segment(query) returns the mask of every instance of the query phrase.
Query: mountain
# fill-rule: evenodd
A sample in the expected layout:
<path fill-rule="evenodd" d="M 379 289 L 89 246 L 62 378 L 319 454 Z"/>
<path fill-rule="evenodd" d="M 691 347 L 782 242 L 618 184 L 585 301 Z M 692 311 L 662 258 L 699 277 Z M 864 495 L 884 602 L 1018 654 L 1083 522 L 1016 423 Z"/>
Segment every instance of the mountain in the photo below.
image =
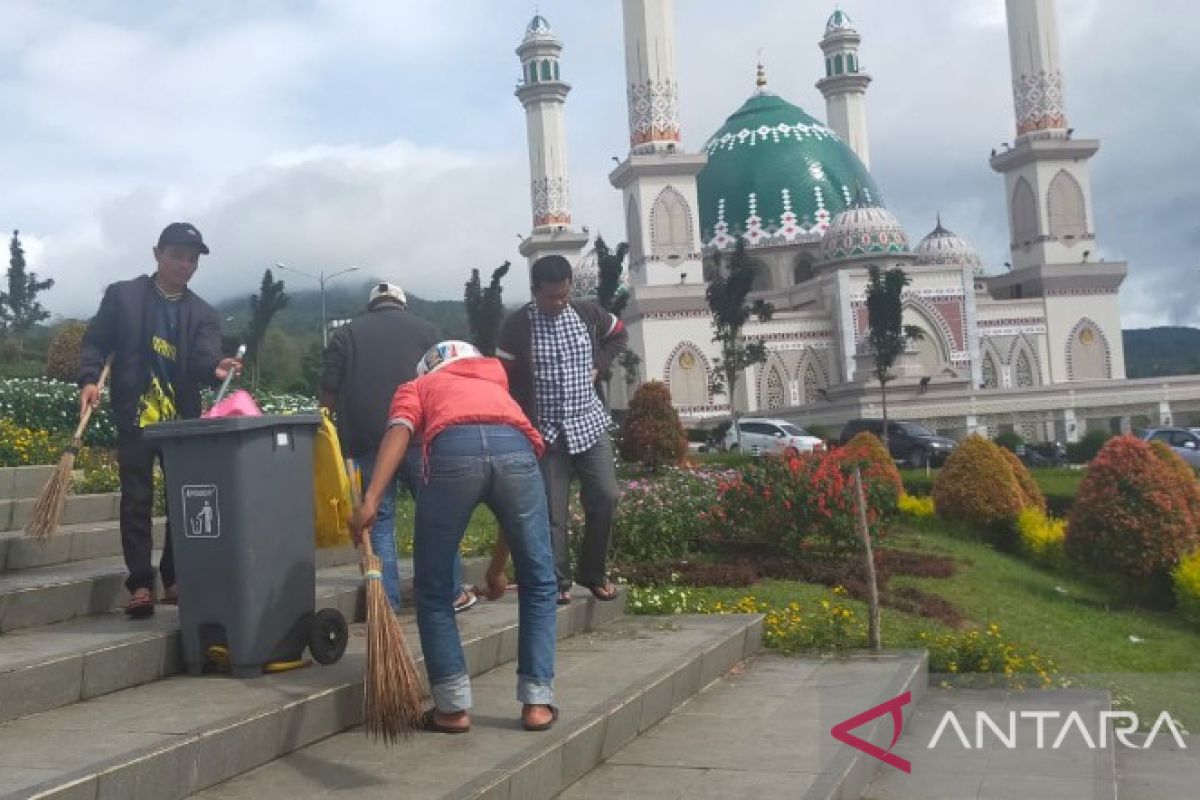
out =
<path fill-rule="evenodd" d="M 1200 374 L 1200 329 L 1188 327 L 1159 327 L 1155 328 L 1123 330 L 1123 339 L 1127 378 L 1163 377 L 1177 375 Z"/>

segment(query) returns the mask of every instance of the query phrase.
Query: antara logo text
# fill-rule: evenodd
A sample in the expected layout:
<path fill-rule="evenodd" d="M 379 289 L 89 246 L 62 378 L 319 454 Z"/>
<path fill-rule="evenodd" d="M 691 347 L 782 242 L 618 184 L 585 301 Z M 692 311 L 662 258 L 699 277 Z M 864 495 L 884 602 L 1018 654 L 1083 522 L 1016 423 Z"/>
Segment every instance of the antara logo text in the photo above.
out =
<path fill-rule="evenodd" d="M 1034 749 L 1060 749 L 1066 744 L 1082 743 L 1087 749 L 1106 749 L 1114 743 L 1133 749 L 1149 749 L 1164 730 L 1181 750 L 1188 748 L 1177 723 L 1167 711 L 1160 713 L 1142 745 L 1129 739 L 1141 728 L 1137 713 L 1121 711 L 1099 711 L 1090 727 L 1079 712 L 1073 710 L 1067 714 L 1054 710 L 1035 710 L 1011 711 L 999 721 L 985 711 L 976 711 L 965 726 L 955 711 L 947 710 L 925 748 L 961 747 L 966 750 L 980 749 L 995 744 L 1010 750 L 1029 745 L 1029 739 L 1022 736 L 1022 730 L 1030 727 Z M 912 773 L 912 763 L 891 752 L 903 731 L 903 707 L 911 702 L 911 692 L 906 692 L 833 726 L 831 736 L 905 773 Z M 891 741 L 887 748 L 882 748 L 850 732 L 884 715 L 890 715 L 892 726 Z M 1032 721 L 1032 725 L 1019 726 L 1019 721 Z"/>

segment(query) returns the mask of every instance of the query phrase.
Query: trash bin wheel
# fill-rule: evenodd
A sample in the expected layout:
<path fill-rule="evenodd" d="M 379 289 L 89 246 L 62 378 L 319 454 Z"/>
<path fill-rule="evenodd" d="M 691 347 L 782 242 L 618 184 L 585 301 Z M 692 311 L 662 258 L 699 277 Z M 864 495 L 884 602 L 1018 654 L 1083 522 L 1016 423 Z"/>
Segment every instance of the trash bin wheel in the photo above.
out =
<path fill-rule="evenodd" d="M 323 665 L 329 665 L 337 662 L 344 654 L 348 641 L 348 627 L 345 619 L 340 611 L 330 608 L 318 610 L 312 617 L 309 639 L 309 648 L 314 660 Z"/>

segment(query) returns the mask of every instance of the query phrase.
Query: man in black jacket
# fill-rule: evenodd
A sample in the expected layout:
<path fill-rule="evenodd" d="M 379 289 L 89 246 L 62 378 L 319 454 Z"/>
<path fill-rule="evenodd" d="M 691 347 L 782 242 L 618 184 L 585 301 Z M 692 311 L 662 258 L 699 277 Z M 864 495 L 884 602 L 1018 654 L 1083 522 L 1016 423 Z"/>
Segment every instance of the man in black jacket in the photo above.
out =
<path fill-rule="evenodd" d="M 620 320 L 594 302 L 571 300 L 572 267 L 565 257 L 554 255 L 540 258 L 531 266 L 532 302 L 509 315 L 501 325 L 496 352 L 506 367 L 512 394 L 545 441 L 547 449 L 540 463 L 547 492 L 552 542 L 559 588 L 559 604 L 569 603 L 572 580 L 569 561 L 568 528 L 570 473 L 579 475 L 585 528 L 575 579 L 601 601 L 617 599 L 617 589 L 608 579 L 606 565 L 613 519 L 619 497 L 612 445 L 606 429 L 612 423 L 597 388 L 611 376 L 611 363 L 627 346 L 628 334 Z"/>
<path fill-rule="evenodd" d="M 141 434 L 144 427 L 166 420 L 199 417 L 201 410 L 200 387 L 217 384 L 241 365 L 235 358 L 222 358 L 218 316 L 211 306 L 186 288 L 197 268 L 199 256 L 210 252 L 197 229 L 188 223 L 172 223 L 163 230 L 153 251 L 157 266 L 156 274 L 110 284 L 83 338 L 79 379 L 81 408 L 99 406 L 100 396 L 97 382 L 105 361 L 112 357 L 110 396 L 118 434 L 118 462 L 121 487 L 120 520 L 122 547 L 129 575 L 125 583 L 131 594 L 125 613 L 140 620 L 154 614 L 154 570 L 152 564 L 152 473 L 156 453 Z M 169 529 L 160 565 L 166 603 L 178 601 Z"/>

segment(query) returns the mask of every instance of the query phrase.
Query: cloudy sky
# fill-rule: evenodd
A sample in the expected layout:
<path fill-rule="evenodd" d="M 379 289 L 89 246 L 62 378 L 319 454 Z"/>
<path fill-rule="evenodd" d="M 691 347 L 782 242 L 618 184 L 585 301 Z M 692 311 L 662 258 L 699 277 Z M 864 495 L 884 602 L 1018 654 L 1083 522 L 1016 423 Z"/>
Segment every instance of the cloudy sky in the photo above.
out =
<path fill-rule="evenodd" d="M 0 230 L 21 229 L 33 270 L 58 282 L 45 301 L 58 314 L 88 316 L 107 282 L 151 269 L 150 247 L 164 223 L 177 219 L 194 220 L 213 247 L 192 286 L 211 300 L 253 291 L 264 268 L 279 260 L 313 273 L 355 264 L 432 299 L 458 297 L 471 267 L 489 269 L 506 258 L 520 264 L 517 235 L 530 227 L 524 113 L 512 93 L 520 70 L 514 52 L 534 4 L 512 0 L 162 0 L 0 0 Z M 1186 0 L 1156 0 L 1145 7 L 1112 0 L 1058 0 L 1068 115 L 1078 137 L 1099 137 L 1103 147 L 1092 163 L 1100 257 L 1130 262 L 1121 304 L 1126 327 L 1200 323 L 1200 101 L 1200 52 L 1193 40 L 1200 12 Z M 868 96 L 873 174 L 914 240 L 929 231 L 939 210 L 946 225 L 974 242 L 993 269 L 1008 259 L 1001 179 L 987 167 L 988 151 L 1014 135 L 1003 0 L 847 0 L 844 5 L 863 37 L 861 61 L 874 78 Z M 754 64 L 761 48 L 772 89 L 822 119 L 825 104 L 813 85 L 823 68 L 817 41 L 834 3 L 808 0 L 675 0 L 685 145 L 695 151 L 753 89 Z M 627 152 L 620 0 L 540 0 L 540 7 L 565 43 L 563 76 L 574 85 L 567 108 L 574 216 L 611 240 L 623 239 L 619 196 L 606 180 L 612 157 Z M 509 300 L 527 293 L 510 278 Z"/>

